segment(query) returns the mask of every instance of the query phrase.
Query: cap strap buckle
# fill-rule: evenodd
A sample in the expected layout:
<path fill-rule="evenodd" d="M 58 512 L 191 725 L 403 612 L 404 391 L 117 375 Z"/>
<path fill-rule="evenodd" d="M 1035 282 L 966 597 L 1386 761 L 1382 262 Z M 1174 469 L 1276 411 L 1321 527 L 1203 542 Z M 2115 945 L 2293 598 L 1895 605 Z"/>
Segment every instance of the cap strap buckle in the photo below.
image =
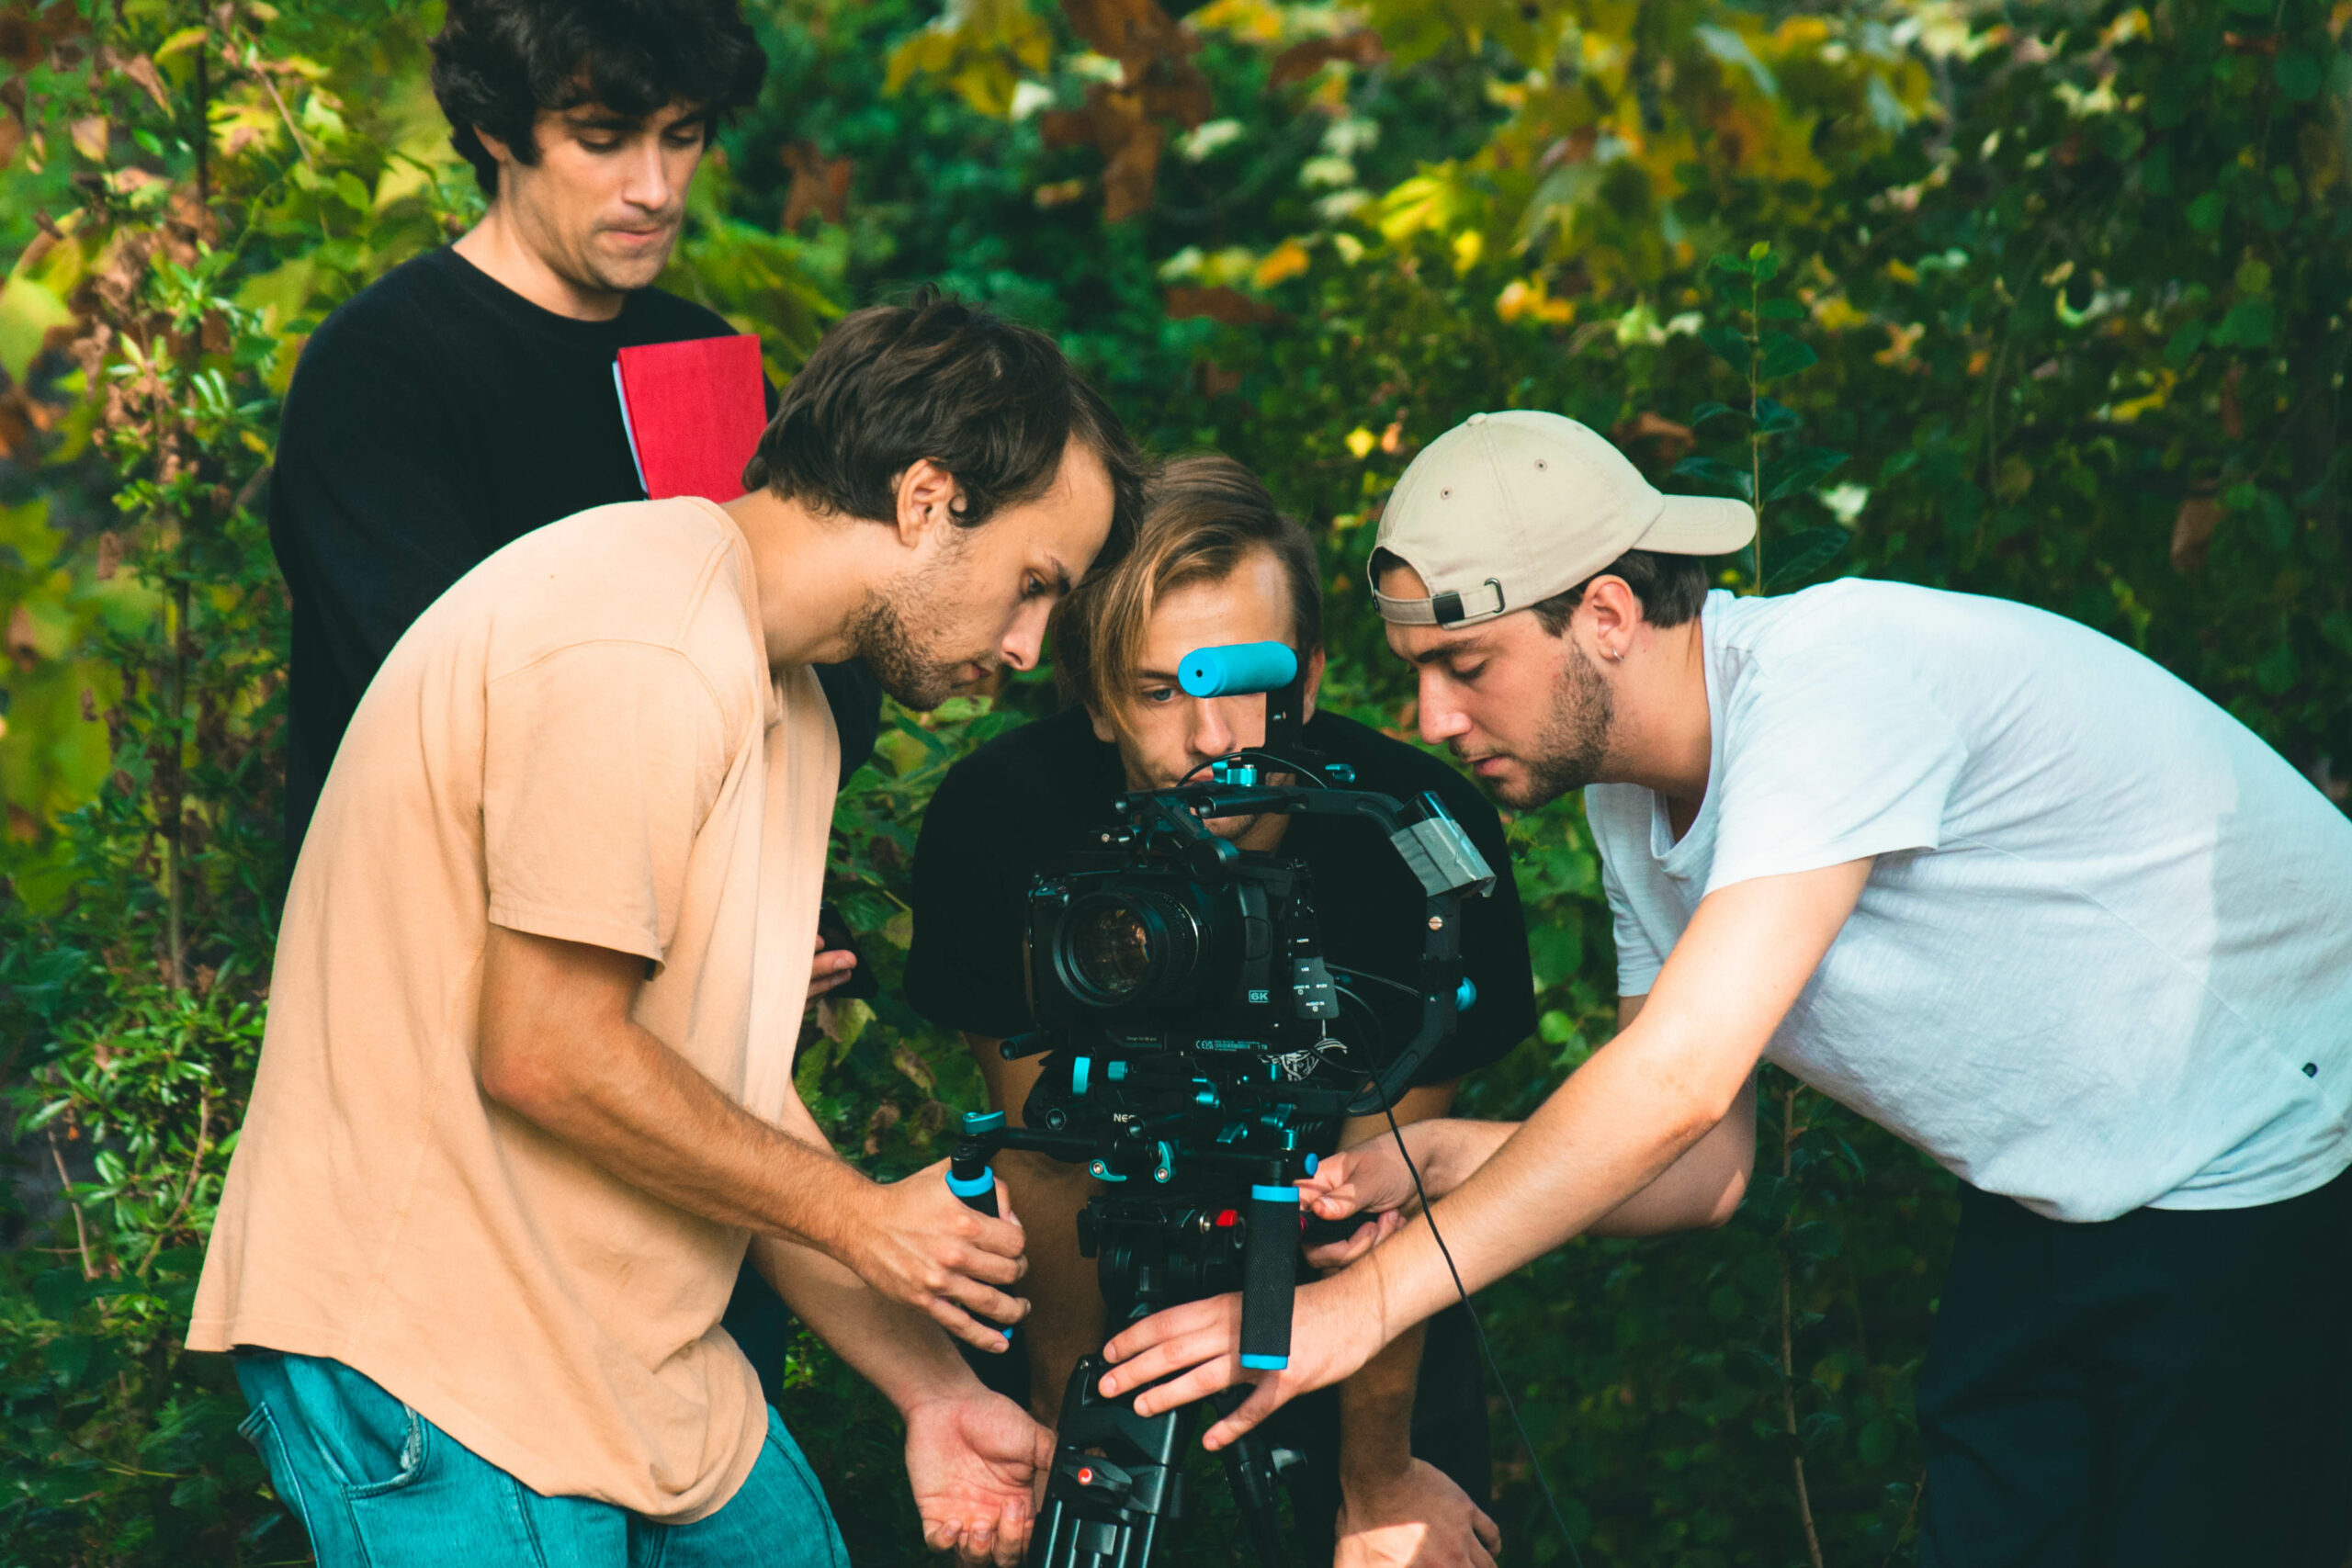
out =
<path fill-rule="evenodd" d="M 1498 580 L 1488 578 L 1483 586 L 1466 593 L 1453 590 L 1442 591 L 1428 598 L 1400 599 L 1374 592 L 1382 618 L 1392 623 L 1449 626 L 1501 615 L 1506 607 L 1506 597 Z"/>

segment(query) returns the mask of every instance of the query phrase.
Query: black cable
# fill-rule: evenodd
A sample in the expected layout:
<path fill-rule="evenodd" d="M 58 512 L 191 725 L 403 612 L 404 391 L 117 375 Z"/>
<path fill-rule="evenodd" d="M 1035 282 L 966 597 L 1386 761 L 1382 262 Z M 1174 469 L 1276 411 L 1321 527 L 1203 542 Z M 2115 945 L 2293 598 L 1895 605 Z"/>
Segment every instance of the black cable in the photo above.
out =
<path fill-rule="evenodd" d="M 1413 1183 L 1426 1220 L 1471 1322 L 1487 1367 L 1503 1398 L 1555 1524 L 1576 1568 L 1582 1568 L 1580 1553 L 1563 1517 L 1537 1452 L 1493 1355 L 1482 1325 L 1434 1219 L 1431 1204 L 1391 1107 L 1384 1102 L 1383 1112 Z"/>

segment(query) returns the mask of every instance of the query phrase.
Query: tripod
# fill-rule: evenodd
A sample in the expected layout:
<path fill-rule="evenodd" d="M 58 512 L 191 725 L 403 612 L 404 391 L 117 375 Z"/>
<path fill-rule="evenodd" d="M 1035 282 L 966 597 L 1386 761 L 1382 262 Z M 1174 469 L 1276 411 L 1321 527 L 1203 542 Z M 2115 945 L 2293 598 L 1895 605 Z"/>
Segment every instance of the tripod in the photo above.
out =
<path fill-rule="evenodd" d="M 1204 1167 L 1197 1178 L 1133 1195 L 1099 1193 L 1079 1216 L 1080 1251 L 1095 1258 L 1108 1320 L 1124 1325 L 1173 1305 L 1237 1290 L 1261 1297 L 1276 1277 L 1283 1306 L 1295 1280 L 1299 1227 L 1295 1188 L 1257 1181 L 1226 1201 L 1242 1171 Z M 1109 1365 L 1098 1352 L 1080 1359 L 1063 1392 L 1057 1450 L 1026 1561 L 1029 1568 L 1146 1568 L 1164 1522 L 1180 1517 L 1185 1501 L 1179 1450 L 1192 1428 L 1193 1405 L 1138 1416 L 1130 1393 L 1105 1399 L 1098 1386 Z M 1255 1562 L 1279 1568 L 1292 1561 L 1278 1524 L 1275 1452 L 1261 1433 L 1252 1431 L 1223 1450 L 1227 1482 Z M 968 1204 L 993 1212 L 993 1179 L 987 1163 L 990 1145 L 1048 1144 L 1056 1135 L 1006 1128 L 1000 1114 L 968 1116 L 951 1168 L 951 1183 Z M 1250 1391 L 1236 1386 L 1210 1399 L 1221 1416 L 1238 1407 Z M 1279 1366 L 1280 1358 L 1249 1358 Z M 1235 1168 L 1270 1163 L 1235 1160 Z"/>

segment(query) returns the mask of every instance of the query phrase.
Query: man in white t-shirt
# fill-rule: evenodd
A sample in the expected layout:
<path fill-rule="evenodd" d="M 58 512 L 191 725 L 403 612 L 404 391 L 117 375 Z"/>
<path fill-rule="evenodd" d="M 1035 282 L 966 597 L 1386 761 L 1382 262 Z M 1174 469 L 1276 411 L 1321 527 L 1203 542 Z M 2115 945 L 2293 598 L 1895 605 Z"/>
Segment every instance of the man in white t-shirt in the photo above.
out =
<path fill-rule="evenodd" d="M 1419 667 L 1419 724 L 1521 808 L 1583 787 L 1616 924 L 1622 1028 L 1523 1124 L 1424 1122 L 1406 1134 L 1464 1284 L 1475 1290 L 1579 1233 L 1635 1234 L 1722 1223 L 1739 1203 L 1753 1159 L 1755 1066 L 1768 1058 L 1925 1150 L 1962 1179 L 1962 1223 L 1919 1393 L 1928 1474 L 1923 1560 L 1929 1565 L 2255 1563 L 2337 1568 L 2352 1540 L 2352 823 L 2244 726 L 2146 659 L 2068 620 L 2002 601 L 1853 580 L 1770 600 L 1708 592 L 1702 560 L 1748 543 L 1754 516 L 1742 502 L 1661 496 L 1599 435 L 1555 414 L 1476 414 L 1416 458 L 1385 510 L 1372 569 L 1393 648 Z M 1322 1261 L 1361 1260 L 1300 1292 L 1292 1362 L 1209 1434 L 1219 1447 L 1296 1393 L 1336 1380 L 1455 1293 L 1428 1224 L 1398 1220 L 1413 1187 L 1394 1144 L 1372 1143 L 1326 1162 L 1310 1187 L 1324 1216 L 1381 1215 Z M 1239 1380 L 1235 1297 L 1168 1311 L 1114 1340 L 1111 1393 L 1193 1369 L 1136 1400 L 1148 1414 Z"/>

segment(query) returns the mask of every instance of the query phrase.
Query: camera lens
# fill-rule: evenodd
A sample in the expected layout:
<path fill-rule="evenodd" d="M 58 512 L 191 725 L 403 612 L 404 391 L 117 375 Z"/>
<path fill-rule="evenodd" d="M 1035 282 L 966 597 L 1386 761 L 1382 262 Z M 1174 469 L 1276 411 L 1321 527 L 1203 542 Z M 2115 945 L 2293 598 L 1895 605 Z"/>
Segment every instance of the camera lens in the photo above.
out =
<path fill-rule="evenodd" d="M 1070 949 L 1074 971 L 1091 990 L 1106 999 L 1125 999 L 1141 989 L 1151 977 L 1154 954 L 1151 931 L 1141 913 L 1123 900 L 1105 900 L 1079 918 L 1071 933 Z"/>
<path fill-rule="evenodd" d="M 1140 891 L 1104 892 L 1078 901 L 1064 922 L 1057 945 L 1064 983 L 1080 1000 L 1093 1007 L 1113 1008 L 1146 1000 L 1167 982 L 1180 980 L 1192 967 L 1196 944 L 1192 922 L 1183 910 L 1154 893 Z"/>

